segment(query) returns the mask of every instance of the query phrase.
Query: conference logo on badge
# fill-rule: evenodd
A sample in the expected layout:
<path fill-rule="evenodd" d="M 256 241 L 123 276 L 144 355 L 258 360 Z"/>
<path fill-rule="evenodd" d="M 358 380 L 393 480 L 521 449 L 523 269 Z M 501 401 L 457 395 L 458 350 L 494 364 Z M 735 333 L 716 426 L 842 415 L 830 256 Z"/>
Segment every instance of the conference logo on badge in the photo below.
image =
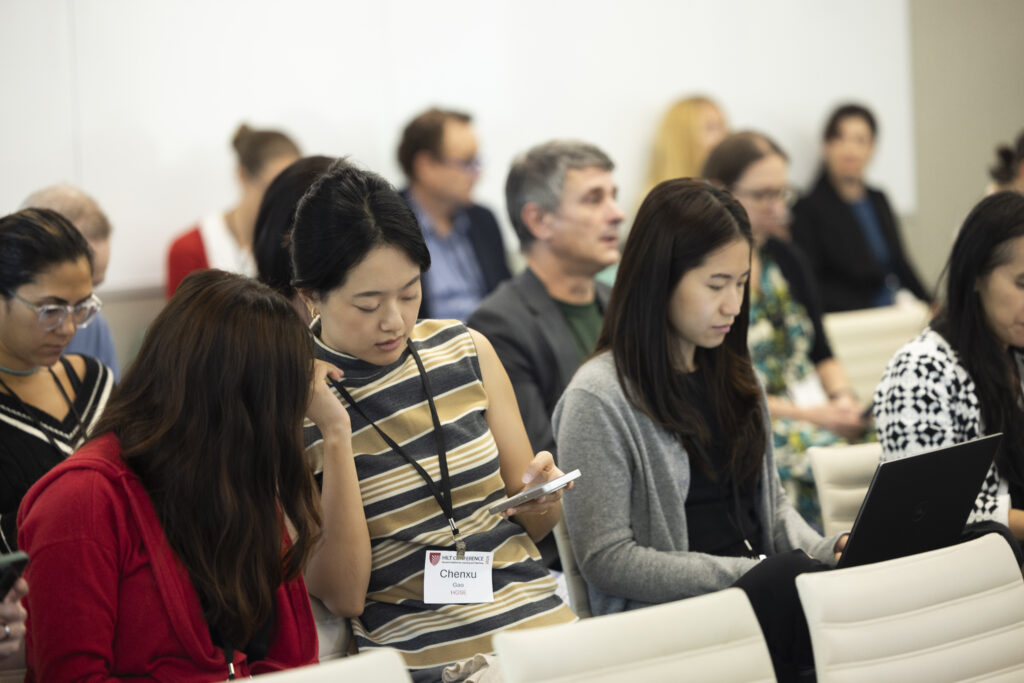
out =
<path fill-rule="evenodd" d="M 441 557 L 441 552 L 429 552 L 429 560 L 431 564 L 436 566 L 439 562 Z"/>

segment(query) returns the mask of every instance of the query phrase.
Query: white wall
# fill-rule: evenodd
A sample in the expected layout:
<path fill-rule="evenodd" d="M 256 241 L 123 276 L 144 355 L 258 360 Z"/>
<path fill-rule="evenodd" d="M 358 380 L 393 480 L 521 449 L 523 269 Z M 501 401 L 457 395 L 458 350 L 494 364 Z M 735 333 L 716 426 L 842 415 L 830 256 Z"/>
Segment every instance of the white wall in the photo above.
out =
<path fill-rule="evenodd" d="M 105 290 L 144 287 L 162 284 L 165 248 L 172 237 L 210 209 L 230 207 L 236 195 L 229 138 L 239 121 L 291 132 L 306 153 L 345 154 L 401 183 L 394 152 L 401 125 L 419 110 L 435 103 L 474 113 L 486 167 L 477 195 L 505 221 L 502 182 L 511 157 L 534 143 L 567 135 L 595 142 L 615 158 L 624 207 L 633 209 L 643 184 L 651 137 L 662 111 L 675 97 L 699 91 L 720 100 L 735 128 L 756 127 L 776 137 L 792 156 L 794 181 L 804 185 L 813 175 L 823 117 L 840 100 L 857 99 L 876 109 L 882 128 L 872 175 L 904 213 L 915 208 L 907 1 L 821 2 L 817 0 L 618 1 L 614 0 L 463 0 L 362 2 L 237 0 L 0 0 L 0 212 L 12 211 L 31 190 L 64 179 L 96 195 L 115 223 L 114 249 Z"/>

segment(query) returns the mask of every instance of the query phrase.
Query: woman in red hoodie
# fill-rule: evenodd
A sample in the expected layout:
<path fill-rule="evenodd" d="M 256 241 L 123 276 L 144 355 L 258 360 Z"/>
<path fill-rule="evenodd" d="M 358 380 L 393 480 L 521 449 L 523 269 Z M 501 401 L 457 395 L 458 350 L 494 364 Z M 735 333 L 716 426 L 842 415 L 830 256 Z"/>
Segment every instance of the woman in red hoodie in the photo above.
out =
<path fill-rule="evenodd" d="M 325 364 L 314 365 L 311 339 L 291 305 L 266 287 L 244 277 L 213 270 L 189 275 L 150 329 L 137 358 L 111 397 L 90 442 L 38 481 L 25 497 L 19 513 L 19 545 L 30 554 L 27 649 L 28 680 L 46 681 L 129 679 L 216 681 L 316 662 L 318 640 L 302 573 L 322 531 L 312 478 L 305 464 L 300 433 L 304 414 L 329 430 L 349 430 L 347 414 L 328 391 L 325 376 L 342 374 Z M 343 446 L 325 450 L 324 458 L 352 466 Z"/>

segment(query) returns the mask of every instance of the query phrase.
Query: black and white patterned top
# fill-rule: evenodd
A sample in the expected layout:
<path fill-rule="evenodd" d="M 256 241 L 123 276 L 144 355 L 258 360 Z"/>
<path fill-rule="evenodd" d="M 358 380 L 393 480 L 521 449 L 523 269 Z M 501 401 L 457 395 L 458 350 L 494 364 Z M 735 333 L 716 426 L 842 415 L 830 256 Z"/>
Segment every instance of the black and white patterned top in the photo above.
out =
<path fill-rule="evenodd" d="M 985 432 L 974 381 L 959 361 L 957 354 L 943 336 L 927 327 L 922 333 L 901 348 L 891 360 L 874 394 L 874 415 L 879 437 L 883 447 L 882 460 L 900 459 L 926 450 L 954 444 L 984 436 Z M 1010 497 L 1006 479 L 1000 476 L 994 463 L 983 484 L 968 522 L 992 520 L 1007 524 L 1010 506 Z M 1024 368 L 1024 359 L 1017 355 L 1018 367 Z"/>

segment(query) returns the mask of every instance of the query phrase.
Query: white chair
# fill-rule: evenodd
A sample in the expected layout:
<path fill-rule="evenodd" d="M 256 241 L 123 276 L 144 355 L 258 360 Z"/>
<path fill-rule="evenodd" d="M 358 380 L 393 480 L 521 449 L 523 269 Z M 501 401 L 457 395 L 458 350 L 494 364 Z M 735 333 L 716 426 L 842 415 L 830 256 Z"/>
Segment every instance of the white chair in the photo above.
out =
<path fill-rule="evenodd" d="M 881 458 L 882 450 L 880 443 L 808 448 L 808 454 L 820 504 L 825 536 L 850 530 L 856 517 Z"/>
<path fill-rule="evenodd" d="M 914 337 L 928 324 L 929 310 L 927 304 L 914 300 L 886 307 L 826 314 L 822 320 L 834 354 L 846 371 L 851 387 L 860 399 L 869 402 L 888 363 L 897 350 Z"/>
<path fill-rule="evenodd" d="M 317 630 L 319 646 L 319 661 L 323 662 L 347 656 L 353 644 L 352 632 L 349 618 L 333 615 L 320 600 L 311 594 L 309 598 Z"/>
<path fill-rule="evenodd" d="M 368 683 L 410 683 L 412 679 L 400 654 L 396 650 L 388 648 L 373 648 L 356 655 L 345 657 L 328 662 L 260 676 L 256 680 L 268 683 L 336 683 L 340 681 L 357 681 Z"/>
<path fill-rule="evenodd" d="M 493 640 L 504 683 L 607 682 L 632 680 L 649 682 L 690 680 L 753 681 L 775 681 L 774 672 L 768 651 L 756 617 L 744 591 L 734 588 L 690 599 L 612 615 L 599 616 L 569 624 L 532 629 L 501 631 Z"/>
<path fill-rule="evenodd" d="M 570 605 L 577 616 L 581 618 L 591 617 L 592 613 L 590 607 L 588 589 L 586 582 L 576 564 L 564 518 L 554 527 L 553 532 L 556 544 L 568 590 Z"/>
<path fill-rule="evenodd" d="M 809 627 L 818 683 L 909 681 L 1024 681 L 1024 580 L 1010 548 L 1001 536 L 990 534 L 970 542 L 894 560 L 834 571 L 798 575 L 796 584 Z"/>

